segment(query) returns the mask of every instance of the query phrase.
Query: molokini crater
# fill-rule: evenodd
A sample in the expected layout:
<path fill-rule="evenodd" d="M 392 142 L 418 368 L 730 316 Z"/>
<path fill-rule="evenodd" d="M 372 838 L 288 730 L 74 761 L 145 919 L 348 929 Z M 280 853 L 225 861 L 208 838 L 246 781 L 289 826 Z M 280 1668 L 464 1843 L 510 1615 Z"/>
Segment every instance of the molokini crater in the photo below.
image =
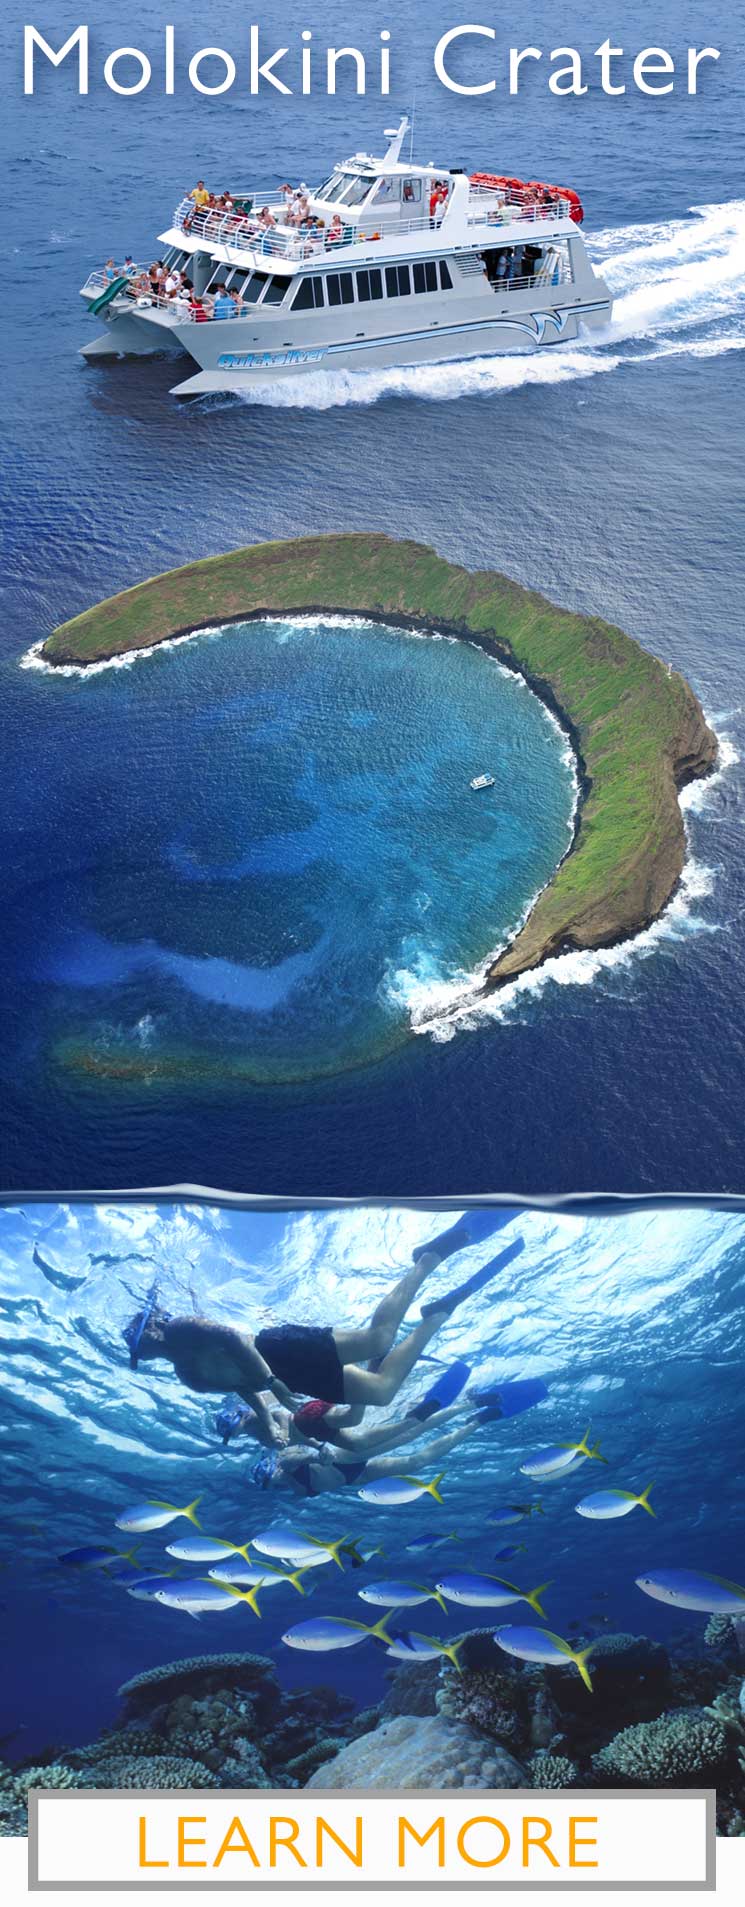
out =
<path fill-rule="evenodd" d="M 494 571 L 470 571 L 447 561 L 425 546 L 375 533 L 353 533 L 265 543 L 194 562 L 129 588 L 57 627 L 40 647 L 40 659 L 52 666 L 90 667 L 220 625 L 285 614 L 350 613 L 372 622 L 456 636 L 480 646 L 522 677 L 559 720 L 575 751 L 580 792 L 572 844 L 511 941 L 495 955 L 484 976 L 485 991 L 493 990 L 559 954 L 607 947 L 632 938 L 658 918 L 674 892 L 686 861 L 686 837 L 678 795 L 685 785 L 714 771 L 719 747 L 692 687 L 682 677 L 615 626 L 558 607 Z"/>

